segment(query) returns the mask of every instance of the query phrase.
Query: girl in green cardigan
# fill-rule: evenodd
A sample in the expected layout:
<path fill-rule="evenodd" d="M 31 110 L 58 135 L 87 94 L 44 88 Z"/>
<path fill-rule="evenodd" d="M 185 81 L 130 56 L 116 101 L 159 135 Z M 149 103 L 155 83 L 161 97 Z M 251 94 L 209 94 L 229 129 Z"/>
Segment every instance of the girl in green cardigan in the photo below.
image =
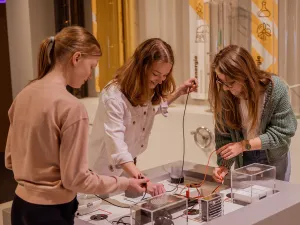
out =
<path fill-rule="evenodd" d="M 287 87 L 280 78 L 258 68 L 249 52 L 243 48 L 235 45 L 231 45 L 221 50 L 216 56 L 211 67 L 211 74 L 209 92 L 209 101 L 214 114 L 215 124 L 215 139 L 218 158 L 218 167 L 214 169 L 213 176 L 217 182 L 222 182 L 228 171 L 234 162 L 236 167 L 241 167 L 254 163 L 258 163 L 272 165 L 276 167 L 276 179 L 289 181 L 289 149 L 291 138 L 295 133 L 297 126 L 297 120 L 292 110 L 288 95 Z"/>

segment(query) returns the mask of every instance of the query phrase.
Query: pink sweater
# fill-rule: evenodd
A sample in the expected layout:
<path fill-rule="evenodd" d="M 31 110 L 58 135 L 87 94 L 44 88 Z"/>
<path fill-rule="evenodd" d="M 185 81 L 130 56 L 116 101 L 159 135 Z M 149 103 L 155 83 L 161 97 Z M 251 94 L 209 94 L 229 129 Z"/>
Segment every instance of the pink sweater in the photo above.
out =
<path fill-rule="evenodd" d="M 77 99 L 68 92 L 63 84 L 50 83 L 40 80 L 29 85 L 23 90 L 19 94 L 14 101 L 9 111 L 9 115 L 10 125 L 5 154 L 5 163 L 7 168 L 13 170 L 15 179 L 18 183 L 16 194 L 27 202 L 38 204 L 50 205 L 67 203 L 74 199 L 77 192 L 86 193 L 104 194 L 120 190 L 126 190 L 130 181 L 125 177 L 103 176 L 94 173 L 88 170 L 87 154 L 88 140 L 88 126 L 89 128 L 88 116 L 84 107 Z"/>

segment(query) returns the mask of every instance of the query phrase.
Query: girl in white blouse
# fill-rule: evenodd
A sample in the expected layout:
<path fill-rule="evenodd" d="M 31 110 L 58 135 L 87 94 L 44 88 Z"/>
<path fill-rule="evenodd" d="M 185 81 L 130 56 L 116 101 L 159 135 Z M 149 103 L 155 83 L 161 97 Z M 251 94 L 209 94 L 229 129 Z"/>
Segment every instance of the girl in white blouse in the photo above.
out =
<path fill-rule="evenodd" d="M 170 45 L 158 38 L 155 38 L 147 40 L 138 46 L 133 55 L 122 67 L 118 69 L 114 78 L 103 90 L 99 98 L 99 103 L 93 125 L 89 149 L 89 159 L 90 169 L 101 174 L 112 175 L 121 175 L 124 170 L 129 176 L 137 178 L 142 175 L 134 163 L 134 158 L 146 150 L 155 115 L 160 113 L 167 117 L 167 109 L 169 104 L 179 97 L 190 92 L 196 91 L 197 87 L 197 80 L 194 78 L 189 79 L 176 89 L 172 72 L 174 64 L 174 56 Z M 166 192 L 162 184 L 154 184 L 148 181 L 147 188 L 147 192 L 152 195 L 156 195 Z"/>

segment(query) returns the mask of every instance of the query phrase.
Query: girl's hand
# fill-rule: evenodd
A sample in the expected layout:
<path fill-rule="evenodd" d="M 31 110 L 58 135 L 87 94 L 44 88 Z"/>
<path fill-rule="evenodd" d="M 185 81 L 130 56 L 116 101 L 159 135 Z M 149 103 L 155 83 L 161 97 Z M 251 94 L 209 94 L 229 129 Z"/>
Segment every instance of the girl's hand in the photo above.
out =
<path fill-rule="evenodd" d="M 154 196 L 162 194 L 166 192 L 166 191 L 163 184 L 159 183 L 154 184 L 150 182 L 148 182 L 147 185 L 147 193 L 148 193 L 152 196 Z"/>
<path fill-rule="evenodd" d="M 228 160 L 238 155 L 243 152 L 244 148 L 242 142 L 238 142 L 234 143 L 230 143 L 226 145 L 225 145 L 219 149 L 218 149 L 216 153 L 220 155 L 223 159 Z"/>
<path fill-rule="evenodd" d="M 198 82 L 196 78 L 191 78 L 187 80 L 183 83 L 183 84 L 179 86 L 178 90 L 180 94 L 181 95 L 182 95 L 193 92 L 197 92 L 198 84 Z"/>
<path fill-rule="evenodd" d="M 221 183 L 224 181 L 224 178 L 228 172 L 228 169 L 225 167 L 219 166 L 221 167 L 216 167 L 213 171 L 213 178 L 216 182 Z"/>

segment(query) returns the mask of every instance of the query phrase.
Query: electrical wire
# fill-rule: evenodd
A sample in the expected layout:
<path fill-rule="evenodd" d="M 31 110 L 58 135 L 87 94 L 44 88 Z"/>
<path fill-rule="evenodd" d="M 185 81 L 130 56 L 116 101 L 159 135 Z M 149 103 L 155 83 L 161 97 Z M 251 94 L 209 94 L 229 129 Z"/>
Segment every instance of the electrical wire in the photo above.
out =
<path fill-rule="evenodd" d="M 188 90 L 187 96 L 186 98 L 184 110 L 182 122 L 183 138 L 183 149 L 182 164 L 181 173 L 181 177 L 184 177 L 183 172 L 184 165 L 185 163 L 186 144 L 185 143 L 185 121 L 186 109 L 189 96 L 190 92 L 189 93 L 189 88 Z M 174 189 L 167 191 L 165 192 L 171 192 L 175 191 L 175 193 L 178 189 L 178 187 L 180 183 L 180 179 L 179 177 L 178 183 Z"/>
<path fill-rule="evenodd" d="M 127 215 L 125 216 L 124 216 L 120 218 L 116 221 L 112 221 L 111 225 L 112 224 L 116 223 L 115 224 L 117 225 L 119 224 L 126 225 L 130 225 L 130 223 L 123 222 L 123 219 L 126 218 L 130 217 L 131 216 Z M 137 222 L 139 221 L 137 221 L 133 218 L 131 218 L 135 220 L 136 224 L 141 224 Z"/>
<path fill-rule="evenodd" d="M 123 206 L 115 204 L 103 198 L 98 195 L 95 195 L 96 197 L 114 206 L 121 208 L 131 208 L 127 206 Z"/>
<path fill-rule="evenodd" d="M 119 224 L 126 225 L 130 225 L 130 223 L 123 222 L 123 219 L 126 218 L 131 217 L 129 216 L 124 216 L 120 218 L 118 218 L 120 219 L 116 221 L 112 221 L 112 224 L 114 224 L 114 223 L 118 225 Z"/>
<path fill-rule="evenodd" d="M 217 190 L 221 187 L 222 183 L 218 185 L 211 193 L 212 194 L 216 192 L 217 192 Z"/>
<path fill-rule="evenodd" d="M 145 187 L 145 192 L 141 200 L 138 202 L 133 205 L 135 205 L 139 203 L 144 200 L 147 193 L 147 184 Z"/>
<path fill-rule="evenodd" d="M 183 178 L 183 170 L 185 162 L 186 145 L 185 142 L 185 117 L 187 104 L 189 96 L 189 90 L 188 88 L 188 92 L 186 100 L 185 105 L 183 116 L 182 124 L 183 134 L 183 157 L 182 168 L 181 175 Z"/>
<path fill-rule="evenodd" d="M 183 155 L 182 164 L 181 173 L 181 177 L 183 177 L 183 170 L 185 162 L 186 145 L 185 142 L 185 121 L 186 109 L 189 96 L 189 89 L 187 95 L 187 96 L 184 109 L 182 124 L 183 136 Z M 204 183 L 206 179 L 208 168 L 210 160 L 211 157 L 213 153 L 217 151 L 215 150 L 212 152 L 211 152 L 206 166 L 204 178 L 200 184 L 195 186 L 196 189 L 198 193 L 198 197 L 200 197 L 201 193 L 198 189 L 198 187 L 201 187 Z M 175 191 L 176 192 L 180 183 L 180 178 L 179 181 L 175 188 L 169 191 L 165 191 L 167 192 L 171 192 Z M 184 189 L 182 189 L 180 193 L 181 194 Z M 186 187 L 188 188 L 187 184 Z M 213 190 L 216 191 L 216 190 L 217 189 Z"/>
<path fill-rule="evenodd" d="M 218 150 L 215 150 L 211 152 L 208 159 L 208 162 L 207 162 L 205 171 L 204 178 L 201 183 L 197 184 L 187 184 L 186 187 L 191 188 L 196 188 L 198 192 L 199 196 L 198 194 L 198 198 L 200 197 L 200 193 L 198 189 L 198 188 L 202 186 L 206 180 L 207 172 L 210 160 L 211 157 L 213 153 L 217 151 Z M 222 185 L 224 181 L 216 187 L 211 193 L 212 194 L 216 192 L 217 192 L 217 191 Z M 224 163 L 221 164 L 224 165 Z"/>
<path fill-rule="evenodd" d="M 186 147 L 185 140 L 185 121 L 186 109 L 189 96 L 189 92 L 188 92 L 185 104 L 184 110 L 182 123 L 183 137 L 183 156 L 181 172 L 181 176 L 183 177 L 183 171 L 185 160 Z M 200 187 L 203 185 L 206 179 L 207 174 L 208 170 L 208 166 L 209 166 L 210 159 L 213 153 L 217 151 L 215 150 L 211 152 L 209 156 L 205 171 L 204 178 L 200 184 L 197 184 L 193 187 L 197 189 L 198 194 L 198 197 L 200 197 L 201 193 L 198 189 Z M 167 192 L 171 192 L 175 191 L 175 193 L 178 189 L 179 183 L 178 183 L 175 188 L 169 191 L 165 191 Z M 179 193 L 181 194 L 184 189 L 181 189 L 183 190 Z M 187 184 L 186 187 L 188 188 Z M 180 178 L 179 181 L 180 182 Z"/>

